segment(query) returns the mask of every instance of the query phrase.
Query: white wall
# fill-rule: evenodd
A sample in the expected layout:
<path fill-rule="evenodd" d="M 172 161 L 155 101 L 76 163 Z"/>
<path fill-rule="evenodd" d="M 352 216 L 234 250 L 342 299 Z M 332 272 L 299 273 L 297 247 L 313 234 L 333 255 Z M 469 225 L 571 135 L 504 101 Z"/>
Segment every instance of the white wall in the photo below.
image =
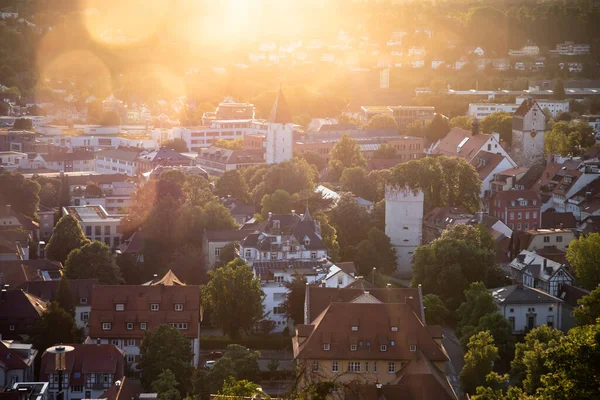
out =
<path fill-rule="evenodd" d="M 523 304 L 505 304 L 500 307 L 500 312 L 504 315 L 507 320 L 511 317 L 515 317 L 515 332 L 522 332 L 526 330 L 527 324 L 527 316 L 530 314 L 535 314 L 535 327 L 547 324 L 548 315 L 554 317 L 554 329 L 561 329 L 561 313 L 561 303 L 557 302 L 555 303 L 545 303 Z M 551 306 L 552 311 L 549 310 Z M 528 309 L 534 309 L 531 311 Z"/>
<path fill-rule="evenodd" d="M 484 199 L 486 190 L 491 195 L 491 187 L 490 183 L 494 178 L 495 174 L 497 174 L 508 169 L 513 168 L 513 166 L 509 160 L 505 157 L 488 176 L 483 179 L 480 197 Z"/>
<path fill-rule="evenodd" d="M 267 132 L 266 149 L 265 159 L 267 164 L 278 163 L 290 160 L 293 158 L 293 124 L 291 123 L 284 124 L 276 123 L 269 123 Z"/>
<path fill-rule="evenodd" d="M 386 203 L 386 222 L 385 233 L 391 240 L 391 244 L 395 248 L 397 257 L 397 270 L 401 275 L 410 276 L 412 272 L 412 257 L 416 248 L 421 245 L 422 239 L 422 227 L 424 196 L 420 190 L 416 195 L 410 190 L 406 188 L 402 189 L 394 188 L 390 186 L 386 186 L 386 191 L 385 195 Z"/>

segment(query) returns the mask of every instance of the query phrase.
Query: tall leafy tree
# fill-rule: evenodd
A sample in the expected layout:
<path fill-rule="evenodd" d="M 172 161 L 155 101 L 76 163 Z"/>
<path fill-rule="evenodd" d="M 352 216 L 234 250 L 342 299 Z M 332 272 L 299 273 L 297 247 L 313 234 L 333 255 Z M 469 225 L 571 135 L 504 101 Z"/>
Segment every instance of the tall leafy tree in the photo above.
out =
<path fill-rule="evenodd" d="M 48 303 L 47 307 L 43 312 L 39 320 L 35 322 L 31 330 L 29 339 L 34 348 L 43 353 L 48 348 L 54 345 L 62 343 L 77 343 L 82 341 L 82 332 L 77 329 L 73 315 L 66 311 L 56 302 Z"/>
<path fill-rule="evenodd" d="M 158 376 L 156 381 L 152 382 L 152 391 L 158 394 L 158 400 L 181 400 L 181 395 L 177 388 L 179 385 L 172 371 L 168 369 L 164 369 Z"/>
<path fill-rule="evenodd" d="M 463 368 L 460 374 L 462 389 L 464 393 L 472 394 L 476 392 L 476 388 L 485 384 L 487 375 L 492 371 L 493 363 L 498 357 L 498 350 L 494 344 L 494 340 L 491 334 L 486 331 L 482 331 L 471 337 L 467 347 L 468 349 L 465 355 Z"/>
<path fill-rule="evenodd" d="M 500 133 L 500 139 L 506 143 L 510 144 L 512 140 L 512 115 L 507 112 L 499 111 L 501 112 L 494 112 L 482 119 L 480 124 L 482 133 L 490 134 L 493 133 Z"/>
<path fill-rule="evenodd" d="M 189 149 L 185 140 L 179 138 L 175 138 L 175 139 L 165 142 L 161 147 L 163 148 L 170 149 L 177 152 L 184 153 L 189 151 Z"/>
<path fill-rule="evenodd" d="M 600 284 L 600 254 L 600 233 L 593 233 L 586 236 L 581 236 L 570 243 L 567 249 L 567 259 L 574 269 L 578 284 L 587 289 L 592 290 Z"/>
<path fill-rule="evenodd" d="M 70 279 L 86 279 L 97 278 L 101 284 L 108 285 L 118 284 L 122 282 L 122 277 L 111 250 L 106 244 L 98 241 L 94 241 L 72 251 L 67 258 L 65 265 L 65 275 Z"/>
<path fill-rule="evenodd" d="M 69 214 L 62 216 L 54 228 L 53 233 L 46 248 L 46 254 L 48 258 L 60 262 L 64 264 L 70 252 L 83 246 L 90 242 L 85 236 L 77 220 Z"/>
<path fill-rule="evenodd" d="M 225 172 L 216 182 L 214 193 L 220 197 L 225 197 L 230 196 L 246 203 L 250 201 L 250 195 L 248 186 L 245 180 L 238 170 L 231 170 Z"/>
<path fill-rule="evenodd" d="M 469 116 L 457 116 L 452 118 L 449 122 L 450 128 L 460 128 L 466 130 L 471 130 L 473 121 Z"/>
<path fill-rule="evenodd" d="M 482 282 L 474 282 L 469 285 L 468 289 L 464 291 L 465 299 L 457 310 L 458 319 L 457 330 L 458 337 L 461 338 L 466 334 L 468 336 L 465 341 L 467 344 L 471 333 L 477 326 L 481 318 L 488 314 L 495 313 L 498 309 L 491 294 Z"/>
<path fill-rule="evenodd" d="M 262 208 L 261 213 L 263 219 L 267 219 L 269 213 L 278 214 L 290 214 L 292 207 L 292 203 L 294 199 L 287 191 L 281 189 L 277 189 L 271 194 L 267 194 L 263 196 L 261 203 Z"/>
<path fill-rule="evenodd" d="M 207 385 L 211 393 L 219 392 L 224 387 L 224 383 L 230 378 L 238 380 L 246 380 L 255 382 L 259 380 L 259 370 L 258 361 L 260 354 L 258 351 L 251 351 L 247 348 L 243 346 L 235 344 L 229 344 L 222 358 L 219 359 L 207 374 L 206 379 Z"/>
<path fill-rule="evenodd" d="M 260 398 L 269 398 L 268 395 L 264 394 L 258 384 L 251 382 L 247 380 L 237 380 L 230 376 L 224 383 L 222 388 L 218 394 L 222 396 L 231 396 L 235 398 L 246 398 L 258 395 L 265 396 Z"/>
<path fill-rule="evenodd" d="M 156 381 L 164 370 L 169 370 L 173 373 L 177 380 L 180 392 L 184 391 L 188 383 L 187 380 L 192 371 L 192 367 L 190 363 L 193 358 L 193 353 L 190 342 L 180 331 L 175 328 L 165 324 L 159 326 L 152 331 L 146 331 L 140 347 L 140 361 L 137 368 L 142 372 L 142 385 L 149 391 L 152 387 L 152 383 Z"/>
<path fill-rule="evenodd" d="M 13 211 L 24 215 L 31 218 L 35 217 L 40 198 L 39 199 L 40 186 L 36 181 L 24 178 L 21 174 L 16 172 L 0 171 L 0 206 L 11 205 Z"/>
<path fill-rule="evenodd" d="M 394 130 L 398 129 L 396 121 L 392 115 L 388 114 L 375 114 L 369 121 L 365 128 L 368 129 L 385 129 Z"/>
<path fill-rule="evenodd" d="M 58 201 L 60 208 L 65 207 L 70 205 L 70 186 L 69 182 L 68 175 L 64 174 L 66 175 L 61 176 L 60 183 L 60 185 L 58 193 Z"/>
<path fill-rule="evenodd" d="M 396 254 L 394 249 L 391 244 L 390 238 L 382 231 L 376 228 L 371 228 L 367 234 L 367 238 L 359 243 L 354 257 L 354 261 L 360 274 L 364 276 L 368 276 L 372 272 L 372 268 L 376 268 L 377 272 L 381 274 L 390 274 L 396 271 Z"/>
<path fill-rule="evenodd" d="M 436 114 L 431 122 L 427 127 L 425 131 L 425 137 L 431 141 L 435 142 L 445 137 L 450 130 L 449 122 L 447 118 L 440 114 Z"/>
<path fill-rule="evenodd" d="M 397 152 L 395 148 L 391 145 L 386 143 L 382 143 L 374 152 L 373 151 L 372 158 L 379 159 L 391 159 L 396 157 L 397 156 Z"/>
<path fill-rule="evenodd" d="M 304 309 L 306 289 L 307 282 L 305 277 L 301 276 L 297 276 L 290 282 L 286 282 L 285 286 L 287 290 L 285 294 L 285 300 L 283 304 L 287 318 L 292 320 L 296 324 L 302 324 L 304 320 Z"/>
<path fill-rule="evenodd" d="M 73 300 L 73 296 L 70 288 L 70 284 L 68 278 L 64 275 L 60 280 L 58 286 L 55 300 L 61 308 L 70 314 L 74 316 L 75 310 Z"/>
<path fill-rule="evenodd" d="M 342 260 L 352 260 L 356 252 L 356 249 L 360 242 L 368 238 L 368 229 L 371 225 L 371 219 L 367 211 L 357 203 L 353 197 L 345 194 L 339 200 L 336 207 L 331 211 L 330 216 L 331 224 L 335 227 L 340 248 L 340 256 Z"/>
<path fill-rule="evenodd" d="M 206 204 L 203 208 L 203 222 L 205 229 L 210 230 L 215 230 L 234 229 L 238 227 L 230 212 L 226 207 L 222 205 L 217 202 L 211 202 Z"/>
<path fill-rule="evenodd" d="M 581 155 L 589 148 L 595 144 L 595 138 L 593 128 L 585 123 L 573 123 L 560 121 L 553 124 L 551 130 L 545 134 L 545 151 L 548 153 L 555 153 L 564 156 L 577 156 Z"/>
<path fill-rule="evenodd" d="M 336 181 L 340 179 L 342 173 L 345 168 L 362 167 L 366 167 L 366 160 L 360 151 L 357 141 L 344 134 L 340 140 L 335 144 L 330 154 L 329 170 L 328 177 L 330 181 Z"/>
<path fill-rule="evenodd" d="M 427 324 L 434 325 L 446 325 L 450 321 L 451 317 L 451 313 L 446 307 L 442 301 L 437 295 L 433 294 L 428 294 L 423 297 L 423 305 L 425 309 L 425 319 Z"/>
<path fill-rule="evenodd" d="M 578 300 L 578 306 L 574 311 L 574 315 L 577 321 L 577 325 L 590 325 L 595 323 L 600 317 L 600 287 L 596 288 L 590 294 Z"/>
<path fill-rule="evenodd" d="M 552 98 L 556 100 L 564 100 L 566 97 L 564 83 L 562 79 L 556 79 L 553 91 Z"/>
<path fill-rule="evenodd" d="M 377 192 L 376 194 L 377 186 L 377 182 L 370 179 L 363 167 L 355 167 L 353 168 L 345 168 L 341 176 L 340 181 L 344 190 L 351 192 L 356 196 L 372 201 L 376 200 Z"/>
<path fill-rule="evenodd" d="M 202 303 L 210 309 L 213 323 L 232 339 L 237 339 L 242 331 L 248 331 L 263 317 L 263 308 L 262 301 L 263 293 L 259 281 L 246 263 L 235 260 L 225 266 L 216 270 L 209 271 L 210 281 L 205 285 L 201 286 Z"/>

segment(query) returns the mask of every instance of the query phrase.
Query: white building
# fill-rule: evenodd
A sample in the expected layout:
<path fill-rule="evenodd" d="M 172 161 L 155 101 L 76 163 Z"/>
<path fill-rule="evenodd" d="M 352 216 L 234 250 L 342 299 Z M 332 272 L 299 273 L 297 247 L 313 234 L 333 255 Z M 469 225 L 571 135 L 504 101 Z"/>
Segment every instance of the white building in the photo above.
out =
<path fill-rule="evenodd" d="M 512 104 L 490 103 L 470 103 L 467 115 L 473 118 L 482 119 L 495 112 L 503 112 L 514 113 L 518 108 L 520 104 Z"/>
<path fill-rule="evenodd" d="M 536 56 L 539 54 L 540 50 L 538 46 L 536 45 L 525 45 L 520 49 L 514 50 L 512 49 L 508 51 L 509 56 L 514 57 L 522 56 L 529 57 Z"/>
<path fill-rule="evenodd" d="M 120 231 L 121 216 L 115 216 L 109 215 L 101 205 L 95 205 L 91 206 L 73 206 L 63 207 L 62 211 L 63 215 L 71 214 L 79 223 L 85 235 L 88 239 L 102 241 L 110 247 L 117 247 L 121 242 L 122 233 Z"/>
<path fill-rule="evenodd" d="M 565 112 L 569 112 L 569 100 L 562 100 L 540 99 L 535 100 L 542 109 L 542 110 L 546 108 L 550 111 L 550 113 L 553 118 L 557 118 L 561 113 Z M 516 104 L 520 105 L 529 98 L 522 96 L 516 97 Z"/>
<path fill-rule="evenodd" d="M 19 168 L 20 160 L 28 160 L 28 154 L 24 153 L 12 151 L 2 151 L 0 154 L 0 168 L 7 170 L 13 170 Z"/>
<path fill-rule="evenodd" d="M 91 205 L 97 205 L 101 206 L 110 214 L 123 214 L 131 206 L 132 202 L 131 196 L 135 190 L 135 183 L 131 182 L 112 182 L 108 188 L 104 188 L 101 197 L 88 197 L 84 195 L 78 196 L 72 195 L 71 200 L 72 205 L 76 206 Z"/>
<path fill-rule="evenodd" d="M 572 284 L 574 280 L 573 276 L 569 273 L 565 265 L 549 259 L 528 250 L 522 250 L 516 258 L 509 264 L 511 275 L 516 281 L 530 288 L 536 288 L 545 292 L 553 296 L 559 296 L 562 284 Z"/>
<path fill-rule="evenodd" d="M 577 44 L 571 41 L 567 41 L 565 42 L 556 44 L 555 50 L 550 50 L 550 54 L 564 56 L 586 55 L 590 54 L 590 45 L 583 43 Z"/>
<path fill-rule="evenodd" d="M 266 150 L 265 157 L 267 164 L 279 163 L 293 159 L 293 135 L 294 125 L 292 121 L 292 117 L 281 88 L 272 109 L 268 122 L 266 141 Z"/>
<path fill-rule="evenodd" d="M 508 320 L 512 328 L 513 334 L 524 334 L 536 327 L 544 325 L 557 329 L 562 329 L 562 314 L 564 301 L 540 290 L 528 287 L 521 284 L 517 284 L 493 289 L 489 289 L 492 294 L 501 314 Z"/>
<path fill-rule="evenodd" d="M 416 248 L 421 245 L 422 237 L 424 195 L 421 190 L 416 194 L 408 188 L 399 188 L 390 186 L 386 186 L 385 197 L 386 203 L 385 222 L 386 220 L 385 233 L 391 239 L 391 243 L 396 251 L 397 261 L 397 270 L 401 275 L 410 276 L 412 272 L 412 257 Z"/>
<path fill-rule="evenodd" d="M 140 162 L 138 158 L 143 153 L 143 149 L 127 147 L 121 147 L 104 151 L 95 154 L 95 171 L 104 174 L 111 174 L 122 173 L 131 176 L 137 176 L 139 172 L 139 166 Z"/>
<path fill-rule="evenodd" d="M 544 159 L 544 147 L 545 127 L 546 117 L 540 105 L 534 100 L 530 98 L 523 101 L 513 116 L 512 125 L 512 134 L 511 155 L 513 160 L 521 167 L 531 167 L 532 165 L 541 164 Z"/>
<path fill-rule="evenodd" d="M 20 168 L 25 169 L 38 169 L 43 168 L 56 171 L 69 172 L 79 172 L 94 171 L 94 155 L 92 152 L 84 151 L 79 151 L 75 152 L 55 152 L 44 154 L 37 154 L 33 160 L 25 159 L 20 159 Z"/>

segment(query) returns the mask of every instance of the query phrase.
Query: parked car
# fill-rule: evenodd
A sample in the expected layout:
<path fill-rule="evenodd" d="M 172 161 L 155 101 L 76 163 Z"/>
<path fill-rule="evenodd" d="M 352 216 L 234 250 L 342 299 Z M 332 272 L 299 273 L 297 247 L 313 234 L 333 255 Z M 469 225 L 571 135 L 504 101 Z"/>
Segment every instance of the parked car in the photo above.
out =
<path fill-rule="evenodd" d="M 216 360 L 223 357 L 223 352 L 219 351 L 214 351 L 209 353 L 208 358 L 210 358 L 212 360 Z"/>
<path fill-rule="evenodd" d="M 216 361 L 214 360 L 209 360 L 204 363 L 204 368 L 206 369 L 210 369 L 215 366 Z"/>

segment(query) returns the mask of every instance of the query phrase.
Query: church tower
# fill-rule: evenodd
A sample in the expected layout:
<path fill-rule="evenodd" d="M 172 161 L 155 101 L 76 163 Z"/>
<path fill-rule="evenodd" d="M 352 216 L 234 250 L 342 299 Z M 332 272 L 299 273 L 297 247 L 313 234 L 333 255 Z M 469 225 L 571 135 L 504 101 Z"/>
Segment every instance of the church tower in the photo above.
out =
<path fill-rule="evenodd" d="M 544 157 L 544 144 L 546 117 L 543 111 L 537 102 L 533 98 L 528 98 L 522 102 L 513 115 L 512 126 L 512 137 L 511 150 L 510 154 L 514 161 L 521 167 L 529 167 L 543 163 Z"/>
<path fill-rule="evenodd" d="M 280 87 L 279 92 L 274 104 L 268 120 L 266 143 L 266 149 L 265 158 L 267 164 L 279 163 L 293 159 L 293 128 L 292 117 L 285 98 Z"/>

